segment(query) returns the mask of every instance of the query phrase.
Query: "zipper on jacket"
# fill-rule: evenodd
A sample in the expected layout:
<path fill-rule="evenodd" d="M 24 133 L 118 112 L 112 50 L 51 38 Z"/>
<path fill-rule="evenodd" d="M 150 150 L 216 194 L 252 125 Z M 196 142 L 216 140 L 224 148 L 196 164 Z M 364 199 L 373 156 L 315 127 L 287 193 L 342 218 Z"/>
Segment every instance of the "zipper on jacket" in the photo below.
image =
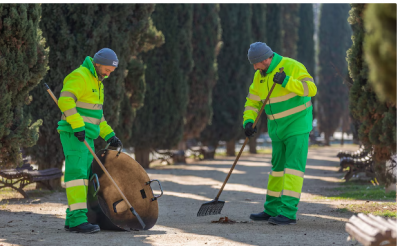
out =
<path fill-rule="evenodd" d="M 101 86 L 100 81 L 98 81 L 99 95 L 99 101 L 101 101 L 101 97 L 100 99 L 101 95 Z"/>

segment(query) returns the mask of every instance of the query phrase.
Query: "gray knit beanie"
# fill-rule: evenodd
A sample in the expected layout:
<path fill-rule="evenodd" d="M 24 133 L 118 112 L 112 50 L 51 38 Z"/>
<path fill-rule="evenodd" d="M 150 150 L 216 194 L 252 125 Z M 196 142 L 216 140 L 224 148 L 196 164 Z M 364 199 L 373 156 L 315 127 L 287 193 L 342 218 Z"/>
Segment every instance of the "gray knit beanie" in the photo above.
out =
<path fill-rule="evenodd" d="M 98 64 L 109 66 L 111 66 L 118 67 L 118 63 L 119 61 L 115 52 L 112 50 L 108 48 L 104 48 L 100 50 L 94 55 L 94 57 L 93 61 Z"/>
<path fill-rule="evenodd" d="M 267 59 L 273 55 L 273 52 L 270 47 L 265 44 L 267 43 L 258 42 L 256 42 L 251 44 L 249 49 L 248 52 L 248 59 L 251 64 L 259 63 L 260 62 Z"/>

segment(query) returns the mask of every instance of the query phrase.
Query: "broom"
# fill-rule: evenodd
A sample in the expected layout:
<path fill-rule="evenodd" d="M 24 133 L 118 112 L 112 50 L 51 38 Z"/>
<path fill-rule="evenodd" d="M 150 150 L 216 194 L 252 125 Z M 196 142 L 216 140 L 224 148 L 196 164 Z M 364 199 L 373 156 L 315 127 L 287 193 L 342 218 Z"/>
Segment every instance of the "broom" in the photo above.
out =
<path fill-rule="evenodd" d="M 214 200 L 202 204 L 197 214 L 198 218 L 200 216 L 213 215 L 220 214 L 225 203 L 225 201 L 220 201 L 219 198 L 227 182 L 237 163 L 237 162 L 241 155 L 244 148 L 249 140 L 249 139 L 250 138 L 246 137 L 245 141 L 232 166 L 223 184 Z M 260 110 L 254 123 L 253 124 L 253 130 L 256 125 L 259 119 L 272 92 L 276 84 L 274 82 Z M 282 73 L 284 68 L 282 66 L 280 69 L 280 73 Z"/>

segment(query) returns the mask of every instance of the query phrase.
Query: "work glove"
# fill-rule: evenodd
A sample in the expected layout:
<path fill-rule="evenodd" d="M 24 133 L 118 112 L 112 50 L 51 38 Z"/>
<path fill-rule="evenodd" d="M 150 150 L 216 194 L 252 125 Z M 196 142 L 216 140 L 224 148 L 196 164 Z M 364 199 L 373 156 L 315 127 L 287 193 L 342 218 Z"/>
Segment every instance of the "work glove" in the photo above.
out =
<path fill-rule="evenodd" d="M 109 143 L 111 147 L 118 147 L 122 146 L 122 142 L 115 136 L 114 136 L 107 140 L 107 143 Z"/>
<path fill-rule="evenodd" d="M 256 126 L 253 130 L 253 127 L 252 129 L 253 123 L 250 122 L 246 124 L 245 127 L 245 135 L 248 137 L 253 137 L 254 133 L 258 132 L 257 131 L 257 129 Z"/>
<path fill-rule="evenodd" d="M 282 85 L 282 84 L 286 77 L 286 75 L 284 71 L 281 72 L 283 73 L 278 72 L 274 75 L 273 82 L 277 83 L 278 84 Z"/>
<path fill-rule="evenodd" d="M 74 136 L 77 137 L 80 142 L 84 142 L 85 138 L 85 130 L 77 132 L 74 132 Z"/>

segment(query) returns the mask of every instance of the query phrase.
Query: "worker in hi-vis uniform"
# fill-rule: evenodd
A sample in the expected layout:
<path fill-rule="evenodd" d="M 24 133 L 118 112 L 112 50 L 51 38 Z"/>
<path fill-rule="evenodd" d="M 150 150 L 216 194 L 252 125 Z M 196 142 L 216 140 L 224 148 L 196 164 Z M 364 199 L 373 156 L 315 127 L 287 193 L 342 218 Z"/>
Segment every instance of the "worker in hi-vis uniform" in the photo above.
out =
<path fill-rule="evenodd" d="M 251 137 L 256 132 L 256 128 L 251 128 L 274 82 L 276 84 L 265 107 L 268 120 L 268 134 L 272 141 L 272 171 L 269 176 L 266 199 L 263 212 L 249 215 L 252 220 L 265 220 L 272 224 L 285 225 L 296 224 L 296 215 L 301 194 L 307 158 L 309 134 L 312 129 L 312 110 L 311 97 L 316 96 L 317 88 L 312 78 L 303 64 L 293 59 L 282 56 L 274 52 L 265 43 L 257 42 L 250 45 L 248 52 L 248 59 L 256 71 L 246 99 L 245 108 L 243 116 L 243 126 L 247 137 Z M 279 68 L 284 68 L 281 74 Z"/>
<path fill-rule="evenodd" d="M 65 157 L 65 174 L 64 181 L 66 185 L 66 191 L 68 202 L 68 206 L 66 213 L 65 229 L 72 232 L 91 233 L 100 231 L 99 225 L 89 224 L 87 216 L 87 201 L 88 183 L 93 157 L 84 143 L 85 139 L 94 151 L 94 139 L 97 139 L 99 135 L 113 147 L 118 147 L 122 145 L 120 141 L 115 135 L 114 131 L 107 123 L 103 114 L 104 91 L 103 80 L 109 76 L 118 66 L 118 58 L 114 51 L 108 48 L 103 48 L 95 54 L 94 58 L 87 56 L 82 65 L 73 71 L 64 79 L 60 97 L 58 101 L 59 107 L 63 113 L 57 129 L 59 133 Z"/>

